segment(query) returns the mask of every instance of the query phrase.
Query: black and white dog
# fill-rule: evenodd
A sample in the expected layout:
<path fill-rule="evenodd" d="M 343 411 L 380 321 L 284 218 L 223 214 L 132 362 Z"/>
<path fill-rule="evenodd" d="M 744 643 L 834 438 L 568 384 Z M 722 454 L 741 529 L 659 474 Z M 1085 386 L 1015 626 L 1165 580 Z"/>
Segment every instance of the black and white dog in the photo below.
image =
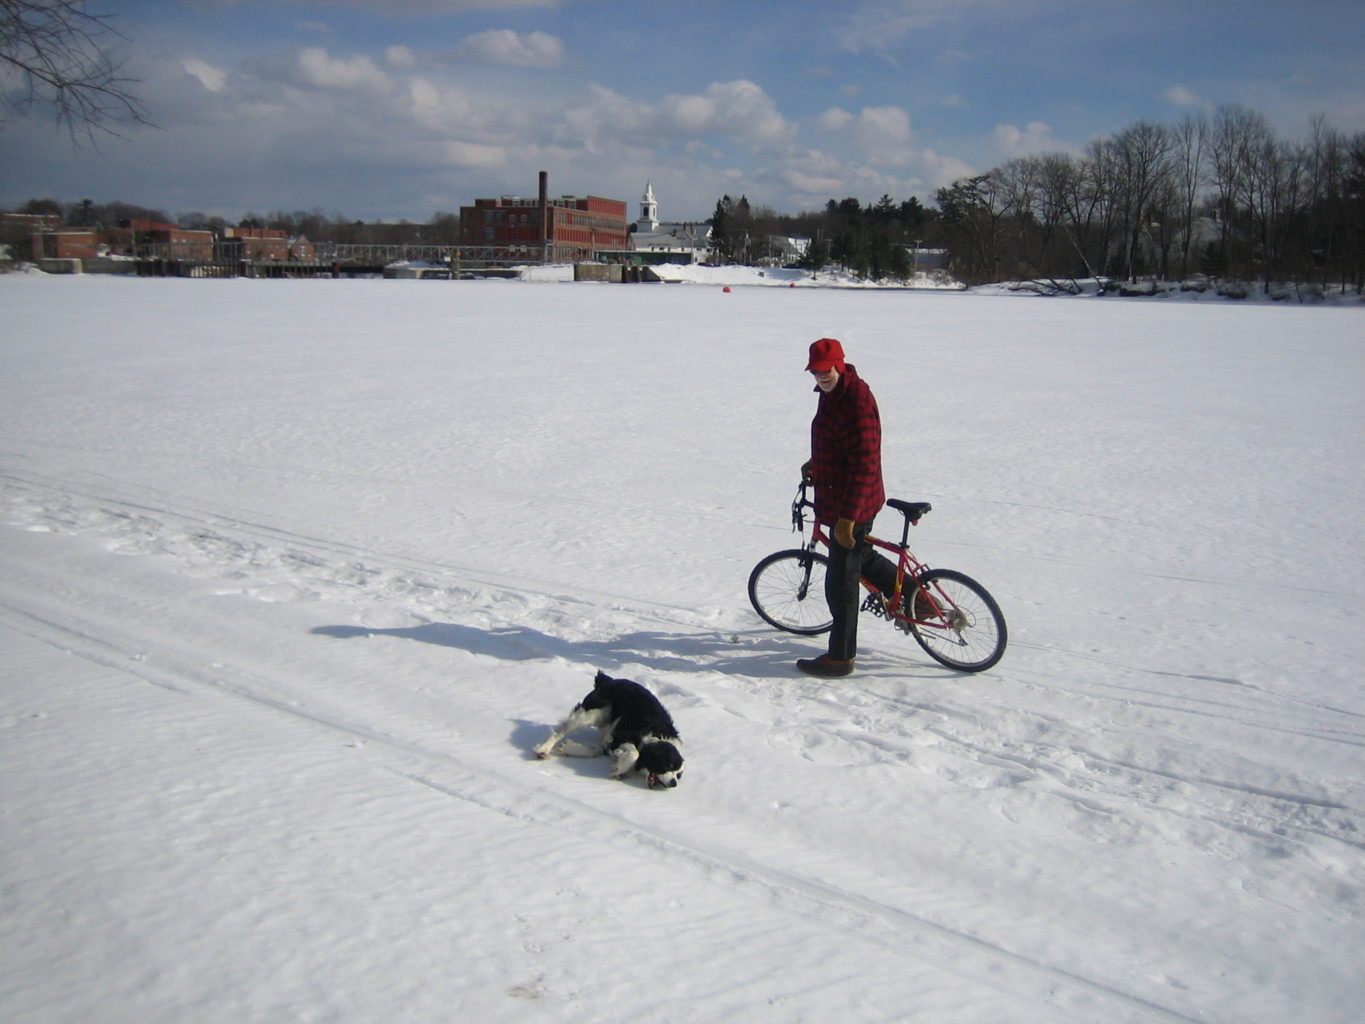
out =
<path fill-rule="evenodd" d="M 593 757 L 608 752 L 612 760 L 610 776 L 620 779 L 637 770 L 646 772 L 649 787 L 675 788 L 682 776 L 683 759 L 679 737 L 669 714 L 655 696 L 638 683 L 623 679 L 614 679 L 599 670 L 592 690 L 534 751 L 542 759 L 554 755 Z M 580 743 L 565 738 L 581 728 L 598 728 L 599 735 L 597 744 Z"/>

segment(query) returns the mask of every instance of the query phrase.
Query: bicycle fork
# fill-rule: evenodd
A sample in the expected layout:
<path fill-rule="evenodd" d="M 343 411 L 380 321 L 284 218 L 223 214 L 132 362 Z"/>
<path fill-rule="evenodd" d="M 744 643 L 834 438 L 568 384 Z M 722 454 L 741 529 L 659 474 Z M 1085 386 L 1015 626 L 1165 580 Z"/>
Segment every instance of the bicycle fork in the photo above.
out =
<path fill-rule="evenodd" d="M 813 549 L 804 549 L 801 562 L 803 572 L 797 593 L 797 601 L 805 601 L 809 594 L 812 570 L 815 562 Z"/>

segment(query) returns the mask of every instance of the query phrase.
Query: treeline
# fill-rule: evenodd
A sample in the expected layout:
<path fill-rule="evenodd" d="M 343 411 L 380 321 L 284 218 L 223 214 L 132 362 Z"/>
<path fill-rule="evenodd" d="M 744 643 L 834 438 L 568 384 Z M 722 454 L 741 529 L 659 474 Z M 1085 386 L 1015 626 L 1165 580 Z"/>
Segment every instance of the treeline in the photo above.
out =
<path fill-rule="evenodd" d="M 905 280 L 914 268 L 913 249 L 944 249 L 952 276 L 970 284 L 1016 279 L 1104 277 L 1180 280 L 1195 274 L 1263 281 L 1296 281 L 1361 290 L 1365 283 L 1365 134 L 1343 135 L 1317 117 L 1306 140 L 1280 140 L 1259 113 L 1229 105 L 1208 116 L 1190 116 L 1173 125 L 1140 120 L 1114 136 L 1095 139 L 1079 154 L 1061 152 L 1019 159 L 937 190 L 932 205 L 885 196 L 866 206 L 858 198 L 830 199 L 823 210 L 790 215 L 724 195 L 710 218 L 713 262 L 757 265 L 796 262 L 813 270 L 835 263 L 865 278 Z M 366 223 L 318 211 L 249 213 L 235 224 L 196 212 L 179 213 L 173 221 L 185 227 L 219 231 L 228 226 L 275 228 L 316 243 L 459 244 L 459 215 L 438 211 L 427 223 Z M 66 226 L 111 226 L 133 218 L 173 222 L 164 212 L 120 203 L 62 203 L 33 199 L 16 212 L 57 215 Z M 811 240 L 800 256 L 780 244 L 788 236 Z"/>
<path fill-rule="evenodd" d="M 1360 289 L 1365 282 L 1365 134 L 1342 135 L 1317 118 L 1307 141 L 1282 141 L 1259 113 L 1230 105 L 1209 116 L 1188 116 L 1175 126 L 1140 120 L 1114 136 L 1093 140 L 1079 156 L 1064 152 L 1012 160 L 1002 166 L 936 190 L 934 208 L 886 196 L 866 207 L 856 199 L 830 200 L 823 211 L 787 217 L 727 196 L 718 202 L 712 222 L 716 259 L 756 263 L 780 258 L 768 236 L 787 235 L 812 239 L 803 264 L 816 267 L 833 262 L 866 277 L 905 277 L 905 246 L 947 248 L 954 277 L 972 284 L 1014 279 L 1102 277 L 1182 279 L 1196 273 L 1268 282 L 1291 280 Z"/>
<path fill-rule="evenodd" d="M 936 245 L 938 212 L 925 207 L 914 197 L 898 203 L 886 194 L 875 204 L 864 207 L 858 199 L 830 200 L 825 210 L 792 216 L 779 214 L 769 208 L 751 208 L 745 196 L 736 200 L 727 195 L 720 200 L 710 221 L 712 262 L 766 265 L 789 262 L 815 271 L 834 263 L 864 278 L 907 280 L 914 270 L 913 259 L 907 248 Z M 787 237 L 809 238 L 809 247 L 799 257 L 786 251 L 780 240 Z"/>
<path fill-rule="evenodd" d="M 1279 140 L 1261 115 L 1239 107 L 1223 107 L 1211 117 L 1190 116 L 1173 126 L 1140 120 L 1117 135 L 1092 141 L 1079 157 L 1061 153 L 1013 160 L 983 175 L 959 181 L 938 191 L 939 222 L 962 278 L 972 281 L 1044 276 L 1113 276 L 1135 281 L 1139 275 L 1179 280 L 1197 272 L 1265 282 L 1292 280 L 1361 289 L 1365 272 L 1365 133 L 1347 138 L 1317 118 L 1307 141 Z"/>

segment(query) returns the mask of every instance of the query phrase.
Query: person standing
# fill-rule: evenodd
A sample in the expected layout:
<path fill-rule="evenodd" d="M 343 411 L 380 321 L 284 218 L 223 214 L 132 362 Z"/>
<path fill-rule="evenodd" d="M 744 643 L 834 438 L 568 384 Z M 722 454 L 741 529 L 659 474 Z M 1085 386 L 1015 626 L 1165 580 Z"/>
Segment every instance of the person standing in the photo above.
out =
<path fill-rule="evenodd" d="M 861 602 L 860 577 L 865 576 L 886 594 L 894 590 L 896 567 L 865 541 L 875 517 L 886 501 L 881 462 L 881 427 L 879 410 L 871 389 L 847 360 L 839 340 L 823 337 L 810 345 L 807 370 L 814 375 L 819 401 L 811 427 L 811 459 L 802 467 L 803 479 L 809 479 L 815 486 L 815 517 L 831 534 L 824 592 L 833 619 L 828 652 L 813 659 L 797 660 L 797 668 L 807 674 L 826 677 L 846 676 L 853 671 L 856 656 L 858 616 Z"/>

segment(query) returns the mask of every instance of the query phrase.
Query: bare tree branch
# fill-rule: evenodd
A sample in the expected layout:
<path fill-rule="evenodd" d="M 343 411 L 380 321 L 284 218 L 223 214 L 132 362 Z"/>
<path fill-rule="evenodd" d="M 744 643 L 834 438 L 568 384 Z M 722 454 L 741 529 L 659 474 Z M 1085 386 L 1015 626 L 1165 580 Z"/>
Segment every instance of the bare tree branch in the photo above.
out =
<path fill-rule="evenodd" d="M 112 27 L 112 16 L 88 13 L 84 0 L 0 0 L 0 132 L 11 118 L 29 116 L 35 108 L 52 108 L 59 123 L 67 127 L 74 141 L 79 133 L 93 139 L 96 131 L 119 135 L 115 125 L 151 123 L 132 88 L 138 81 L 123 74 L 119 61 L 111 54 L 111 48 L 122 35 Z"/>

